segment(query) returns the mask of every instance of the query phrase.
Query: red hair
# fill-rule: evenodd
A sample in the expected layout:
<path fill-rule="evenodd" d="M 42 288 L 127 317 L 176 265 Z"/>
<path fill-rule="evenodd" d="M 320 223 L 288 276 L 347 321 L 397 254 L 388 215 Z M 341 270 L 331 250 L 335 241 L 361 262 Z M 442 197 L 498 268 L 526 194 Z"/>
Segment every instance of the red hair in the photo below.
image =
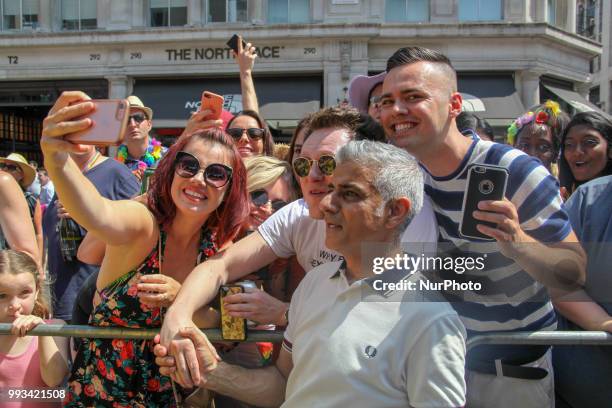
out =
<path fill-rule="evenodd" d="M 210 129 L 199 130 L 179 138 L 175 144 L 171 146 L 159 163 L 152 178 L 147 199 L 149 208 L 159 223 L 166 227 L 172 223 L 176 214 L 176 206 L 172 199 L 171 188 L 175 173 L 175 160 L 178 152 L 183 151 L 186 145 L 193 140 L 199 140 L 224 147 L 231 157 L 232 176 L 223 201 L 217 209 L 209 217 L 206 223 L 215 233 L 218 246 L 221 247 L 234 239 L 240 230 L 241 226 L 249 214 L 249 202 L 246 184 L 246 171 L 239 154 L 231 138 L 221 128 L 208 128 Z"/>

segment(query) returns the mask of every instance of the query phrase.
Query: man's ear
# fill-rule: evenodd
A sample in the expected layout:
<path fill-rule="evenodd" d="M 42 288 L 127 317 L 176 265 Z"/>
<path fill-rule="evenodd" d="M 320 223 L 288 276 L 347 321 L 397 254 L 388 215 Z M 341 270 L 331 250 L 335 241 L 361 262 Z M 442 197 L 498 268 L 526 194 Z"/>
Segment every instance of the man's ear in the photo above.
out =
<path fill-rule="evenodd" d="M 450 112 L 451 116 L 455 118 L 461 113 L 462 109 L 462 95 L 458 92 L 452 92 L 450 98 Z"/>
<path fill-rule="evenodd" d="M 406 197 L 402 197 L 397 199 L 392 200 L 387 203 L 387 216 L 385 222 L 385 227 L 391 229 L 395 229 L 398 225 L 402 224 L 410 211 L 412 207 L 411 201 Z"/>

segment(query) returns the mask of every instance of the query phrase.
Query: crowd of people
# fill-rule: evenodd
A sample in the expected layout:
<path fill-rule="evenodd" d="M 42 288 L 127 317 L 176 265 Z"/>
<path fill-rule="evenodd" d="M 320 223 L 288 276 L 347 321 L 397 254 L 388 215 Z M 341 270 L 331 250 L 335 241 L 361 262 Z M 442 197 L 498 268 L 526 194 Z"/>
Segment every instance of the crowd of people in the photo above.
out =
<path fill-rule="evenodd" d="M 382 74 L 354 78 L 348 90 L 349 103 L 322 108 L 299 121 L 289 146 L 277 145 L 259 109 L 252 74 L 256 53 L 251 44 L 237 46 L 244 111 L 211 119 L 207 109 L 192 113 L 181 136 L 168 148 L 150 136 L 154 112 L 136 96 L 131 96 L 127 136 L 112 159 L 93 146 L 71 143 L 63 137 L 89 128 L 96 102 L 80 91 L 63 92 L 44 119 L 41 143 L 45 167 L 36 169 L 19 153 L 0 159 L 0 322 L 12 324 L 11 335 L 0 335 L 0 388 L 65 388 L 63 406 L 155 407 L 198 406 L 237 407 L 259 406 L 458 407 L 601 407 L 609 405 L 612 352 L 609 347 L 483 346 L 467 350 L 466 341 L 484 333 L 577 330 L 612 331 L 612 284 L 608 243 L 612 238 L 612 121 L 598 112 L 583 112 L 570 117 L 554 100 L 532 108 L 511 123 L 502 144 L 487 121 L 463 111 L 455 70 L 446 55 L 422 47 L 405 47 L 394 52 Z M 464 236 L 460 229 L 470 169 L 475 166 L 503 167 L 508 174 L 504 199 L 480 201 L 472 215 L 485 239 Z M 152 328 L 161 331 L 156 340 L 143 340 L 27 336 L 36 325 L 66 323 L 99 327 Z M 199 328 L 219 328 L 221 300 L 228 315 L 250 320 L 254 330 L 284 329 L 283 343 L 211 343 Z M 484 258 L 484 268 L 461 271 L 442 267 L 410 269 L 395 263 L 379 274 L 372 267 L 373 258 L 398 259 L 405 255 L 451 259 Z M 257 287 L 219 299 L 220 286 L 248 279 Z M 470 290 L 426 289 L 447 281 L 479 284 Z"/>

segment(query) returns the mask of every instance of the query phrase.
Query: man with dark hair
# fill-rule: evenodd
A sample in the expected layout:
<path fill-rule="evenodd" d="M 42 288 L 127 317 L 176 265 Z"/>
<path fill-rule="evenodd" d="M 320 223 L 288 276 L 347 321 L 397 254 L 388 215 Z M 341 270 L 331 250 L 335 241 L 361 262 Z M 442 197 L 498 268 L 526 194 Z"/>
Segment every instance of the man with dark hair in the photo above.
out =
<path fill-rule="evenodd" d="M 473 134 L 469 139 L 462 135 L 456 127 L 456 118 L 461 111 L 462 97 L 457 91 L 456 74 L 448 58 L 438 52 L 418 47 L 407 47 L 399 50 L 389 59 L 381 99 L 381 122 L 390 141 L 415 156 L 425 170 L 425 190 L 432 201 L 438 222 L 439 236 L 446 249 L 445 257 L 486 256 L 485 269 L 468 271 L 461 275 L 436 271 L 443 279 L 482 282 L 481 290 L 447 293 L 447 297 L 461 316 L 470 336 L 496 331 L 511 332 L 556 329 L 556 318 L 545 287 L 558 287 L 560 280 L 580 285 L 584 280 L 585 258 L 563 208 L 557 182 L 538 161 L 509 146 L 481 140 Z M 552 407 L 554 399 L 550 360 L 550 351 L 547 347 L 485 346 L 470 352 L 467 357 L 468 407 Z M 475 220 L 491 222 L 493 226 L 478 225 L 478 231 L 496 241 L 490 244 L 460 234 L 459 226 L 462 216 L 462 204 L 467 184 L 467 168 L 475 163 L 505 167 L 509 174 L 504 200 L 481 201 L 472 216 Z"/>

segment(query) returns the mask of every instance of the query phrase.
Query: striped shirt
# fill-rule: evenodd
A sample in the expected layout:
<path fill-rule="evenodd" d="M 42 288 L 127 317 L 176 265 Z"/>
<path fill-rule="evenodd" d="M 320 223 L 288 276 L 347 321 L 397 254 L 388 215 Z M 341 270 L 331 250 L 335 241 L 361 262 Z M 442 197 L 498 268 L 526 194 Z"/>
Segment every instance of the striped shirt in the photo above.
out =
<path fill-rule="evenodd" d="M 478 282 L 483 285 L 480 291 L 463 291 L 459 293 L 446 293 L 465 325 L 469 337 L 495 331 L 513 332 L 520 331 L 551 330 L 556 329 L 556 317 L 545 288 L 536 281 L 511 259 L 501 255 L 496 242 L 489 242 L 461 236 L 459 232 L 463 200 L 469 166 L 475 164 L 489 164 L 506 168 L 509 174 L 505 196 L 517 207 L 521 228 L 534 239 L 544 243 L 561 241 L 572 231 L 568 216 L 563 208 L 557 180 L 535 159 L 510 146 L 481 140 L 474 135 L 471 147 L 456 171 L 446 177 L 435 177 L 425 170 L 425 190 L 431 199 L 439 228 L 438 245 L 441 256 L 466 257 L 485 256 L 484 269 L 480 270 L 473 269 L 460 275 L 452 271 L 439 273 L 445 279 Z M 510 347 L 479 348 L 479 354 L 485 358 L 508 358 L 508 353 L 520 359 L 520 348 Z"/>

